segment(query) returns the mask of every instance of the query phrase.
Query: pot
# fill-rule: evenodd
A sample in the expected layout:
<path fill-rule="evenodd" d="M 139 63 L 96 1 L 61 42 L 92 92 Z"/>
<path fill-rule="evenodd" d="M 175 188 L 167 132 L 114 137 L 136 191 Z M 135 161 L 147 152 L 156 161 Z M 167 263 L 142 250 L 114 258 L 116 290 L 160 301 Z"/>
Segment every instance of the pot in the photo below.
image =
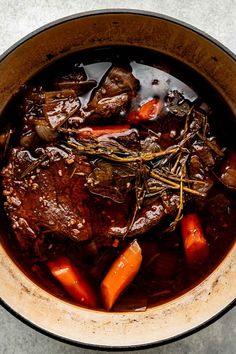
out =
<path fill-rule="evenodd" d="M 137 347 L 163 343 L 177 338 L 193 331 L 210 321 L 235 302 L 236 296 L 236 242 L 215 270 L 198 285 L 186 293 L 171 301 L 149 309 L 145 312 L 110 313 L 82 308 L 63 301 L 46 292 L 30 280 L 19 268 L 9 256 L 2 240 L 0 247 L 0 295 L 2 303 L 12 312 L 38 329 L 57 338 L 77 344 L 115 349 Z M 17 43 L 1 56 L 0 67 L 0 114 L 10 99 L 26 81 L 41 69 L 61 58 L 71 53 L 85 49 L 114 45 L 130 45 L 153 50 L 166 54 L 186 64 L 206 79 L 218 91 L 236 117 L 236 81 L 236 57 L 216 41 L 197 30 L 175 20 L 156 14 L 125 10 L 112 10 L 104 12 L 93 12 L 81 14 L 62 19 L 39 29 Z M 0 234 L 1 239 L 6 230 L 2 219 Z"/>

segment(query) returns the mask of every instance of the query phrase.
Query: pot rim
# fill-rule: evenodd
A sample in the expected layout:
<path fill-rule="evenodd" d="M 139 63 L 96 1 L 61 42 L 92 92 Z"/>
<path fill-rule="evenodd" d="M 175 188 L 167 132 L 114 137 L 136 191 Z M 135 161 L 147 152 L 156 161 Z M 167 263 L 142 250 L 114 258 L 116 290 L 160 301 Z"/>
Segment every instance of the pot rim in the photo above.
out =
<path fill-rule="evenodd" d="M 66 16 L 50 22 L 40 27 L 24 36 L 20 39 L 14 43 L 0 55 L 0 62 L 3 60 L 12 52 L 19 46 L 31 38 L 51 28 L 62 24 L 75 19 L 86 17 L 90 17 L 95 15 L 116 14 L 134 14 L 142 16 L 147 16 L 162 19 L 182 26 L 195 32 L 205 38 L 209 40 L 220 48 L 227 54 L 230 55 L 236 62 L 236 54 L 227 47 L 206 32 L 201 30 L 196 27 L 181 20 L 176 19 L 170 16 L 150 11 L 134 9 L 118 8 L 111 8 L 109 9 L 103 9 L 87 11 Z"/>
<path fill-rule="evenodd" d="M 163 340 L 141 345 L 141 344 L 136 345 L 124 346 L 107 346 L 96 344 L 91 344 L 80 342 L 76 340 L 69 339 L 53 333 L 42 328 L 38 326 L 18 313 L 5 302 L 0 297 L 0 304 L 3 308 L 17 319 L 34 330 L 45 336 L 61 342 L 61 343 L 68 344 L 75 347 L 80 347 L 80 348 L 97 350 L 110 352 L 129 351 L 144 350 L 163 346 L 177 341 L 188 337 L 206 328 L 221 318 L 236 306 L 236 298 L 229 304 L 214 316 L 204 322 L 198 326 L 181 334 L 174 336 L 169 339 Z"/>
<path fill-rule="evenodd" d="M 220 42 L 210 35 L 194 26 L 182 21 L 166 15 L 150 11 L 134 9 L 120 8 L 111 8 L 109 9 L 105 9 L 93 10 L 69 15 L 50 22 L 42 26 L 26 35 L 12 45 L 0 55 L 0 63 L 10 54 L 21 45 L 30 39 L 47 30 L 72 20 L 96 15 L 119 14 L 131 14 L 148 17 L 151 17 L 167 21 L 181 26 L 196 33 L 214 44 L 227 54 L 236 62 L 236 54 Z M 16 311 L 1 298 L 0 299 L 0 305 L 4 308 L 16 318 L 27 325 L 40 333 L 64 343 L 84 348 L 93 349 L 97 349 L 105 351 L 122 351 L 144 349 L 160 346 L 177 341 L 197 332 L 213 323 L 220 318 L 235 306 L 236 306 L 236 297 L 232 302 L 228 304 L 212 317 L 195 327 L 182 333 L 167 339 L 158 340 L 151 343 L 125 346 L 114 346 L 94 344 L 84 343 L 77 340 L 70 339 L 43 329 Z"/>

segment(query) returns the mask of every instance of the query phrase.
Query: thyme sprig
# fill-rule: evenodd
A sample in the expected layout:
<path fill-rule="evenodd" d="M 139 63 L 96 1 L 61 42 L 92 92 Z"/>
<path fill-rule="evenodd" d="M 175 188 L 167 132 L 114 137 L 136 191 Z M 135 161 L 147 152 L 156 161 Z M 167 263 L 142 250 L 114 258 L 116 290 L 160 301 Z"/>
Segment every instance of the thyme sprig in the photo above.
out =
<path fill-rule="evenodd" d="M 192 105 L 185 117 L 184 128 L 176 139 L 176 144 L 164 150 L 159 149 L 154 152 L 147 152 L 137 149 L 133 150 L 128 148 L 117 141 L 112 139 L 103 140 L 94 138 L 86 139 L 80 138 L 76 129 L 70 129 L 65 127 L 57 129 L 65 138 L 60 146 L 66 151 L 72 151 L 76 154 L 89 156 L 93 159 L 101 159 L 107 163 L 112 164 L 118 164 L 125 167 L 130 166 L 135 169 L 135 177 L 133 183 L 133 189 L 135 193 L 135 206 L 127 228 L 126 235 L 130 232 L 135 222 L 138 213 L 147 198 L 162 198 L 163 194 L 168 192 L 177 194 L 179 198 L 178 207 L 178 211 L 173 221 L 169 226 L 168 231 L 173 231 L 182 217 L 186 194 L 193 195 L 199 197 L 205 197 L 206 194 L 202 191 L 207 183 L 200 179 L 189 178 L 188 173 L 188 162 L 191 154 L 193 143 L 200 142 L 204 144 L 213 152 L 218 156 L 222 157 L 225 153 L 218 147 L 216 143 L 207 137 L 209 124 L 206 116 L 203 115 L 202 121 L 194 121 L 195 127 L 192 124 L 195 118 L 195 105 Z M 47 158 L 47 154 L 43 154 L 23 171 L 20 178 L 24 178 L 29 173 L 43 162 Z M 157 133 L 147 127 L 146 129 L 149 135 L 157 137 Z M 71 177 L 77 174 L 75 167 L 72 173 Z M 203 187 L 199 189 L 199 185 Z"/>
<path fill-rule="evenodd" d="M 96 145 L 91 145 L 93 144 L 87 145 L 81 144 L 80 142 L 76 142 L 68 141 L 67 145 L 77 150 L 77 153 L 88 155 L 93 155 L 102 157 L 108 160 L 125 163 L 134 162 L 140 162 L 151 161 L 164 156 L 172 154 L 177 152 L 178 148 L 169 149 L 162 151 L 151 153 L 144 153 L 142 152 L 133 154 L 126 153 L 126 156 L 119 156 L 125 153 L 116 149 L 111 148 L 109 145 L 105 146 L 99 145 L 99 143 Z"/>

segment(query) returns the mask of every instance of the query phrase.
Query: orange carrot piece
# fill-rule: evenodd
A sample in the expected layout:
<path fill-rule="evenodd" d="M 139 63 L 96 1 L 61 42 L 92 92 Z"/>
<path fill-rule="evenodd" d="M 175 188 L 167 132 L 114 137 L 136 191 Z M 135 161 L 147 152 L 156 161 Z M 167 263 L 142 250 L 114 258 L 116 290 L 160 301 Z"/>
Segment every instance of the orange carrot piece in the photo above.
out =
<path fill-rule="evenodd" d="M 78 301 L 80 304 L 91 307 L 97 307 L 97 301 L 96 296 L 92 288 L 83 275 L 81 275 L 79 271 L 69 259 L 63 256 L 61 256 L 51 261 L 47 262 L 47 264 L 52 274 L 61 284 L 74 300 Z"/>
<path fill-rule="evenodd" d="M 128 115 L 126 119 L 131 124 L 138 124 L 140 123 L 156 117 L 161 111 L 163 107 L 163 104 L 161 100 L 155 98 L 151 100 L 142 105 L 137 111 L 131 111 Z"/>
<path fill-rule="evenodd" d="M 125 132 L 130 129 L 130 125 L 126 124 L 127 125 L 121 125 L 107 126 L 99 127 L 95 126 L 91 127 L 85 127 L 78 130 L 78 133 L 81 138 L 89 138 L 93 137 L 95 138 L 104 135 L 108 135 L 116 133 L 121 133 Z"/>
<path fill-rule="evenodd" d="M 204 261 L 208 256 L 209 252 L 209 248 L 203 232 L 201 224 L 199 218 L 196 214 L 190 214 L 184 216 L 181 221 L 181 229 L 187 262 L 191 265 Z"/>
<path fill-rule="evenodd" d="M 110 310 L 121 293 L 132 281 L 138 272 L 141 265 L 142 260 L 142 256 L 141 249 L 137 241 L 135 239 L 126 249 L 116 260 L 112 265 L 110 269 L 103 280 L 101 284 L 101 292 L 103 300 L 104 306 L 107 310 Z"/>
<path fill-rule="evenodd" d="M 140 107 L 139 112 L 140 121 L 141 120 L 143 121 L 148 120 L 154 118 L 161 112 L 162 107 L 162 103 L 159 99 L 155 99 L 150 100 Z"/>

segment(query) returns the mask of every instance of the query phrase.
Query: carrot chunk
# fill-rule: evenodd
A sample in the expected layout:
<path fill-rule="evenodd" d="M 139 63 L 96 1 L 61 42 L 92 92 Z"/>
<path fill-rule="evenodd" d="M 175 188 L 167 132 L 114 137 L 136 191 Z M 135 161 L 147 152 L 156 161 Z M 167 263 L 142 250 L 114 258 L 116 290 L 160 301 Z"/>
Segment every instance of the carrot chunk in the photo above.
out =
<path fill-rule="evenodd" d="M 199 218 L 196 214 L 190 214 L 184 216 L 181 221 L 181 229 L 184 246 L 187 262 L 191 265 L 204 261 L 208 256 L 209 252 L 209 248 L 203 232 L 201 224 Z"/>
<path fill-rule="evenodd" d="M 140 120 L 144 121 L 149 119 L 154 118 L 159 114 L 162 108 L 162 104 L 160 100 L 155 98 L 151 100 L 150 100 L 140 107 L 139 114 Z"/>
<path fill-rule="evenodd" d="M 85 127 L 78 130 L 78 133 L 79 137 L 84 138 L 89 138 L 93 137 L 95 138 L 104 135 L 108 135 L 116 133 L 121 133 L 125 132 L 130 129 L 130 125 L 126 124 L 125 125 L 121 125 L 107 126 L 99 127 L 95 126 L 91 127 Z"/>
<path fill-rule="evenodd" d="M 91 307 L 97 307 L 97 300 L 92 288 L 84 277 L 69 259 L 63 256 L 57 258 L 46 263 L 50 270 L 53 275 L 61 284 L 74 300 L 79 302 L 80 304 Z"/>
<path fill-rule="evenodd" d="M 109 311 L 121 293 L 132 281 L 138 272 L 142 261 L 141 249 L 137 241 L 135 239 L 126 249 L 115 261 L 106 275 L 101 284 L 101 291 L 104 307 Z"/>
<path fill-rule="evenodd" d="M 137 111 L 132 111 L 128 114 L 127 119 L 127 121 L 131 124 L 138 124 L 140 123 L 156 117 L 161 111 L 163 107 L 163 104 L 161 100 L 155 98 L 151 100 L 142 105 Z"/>

